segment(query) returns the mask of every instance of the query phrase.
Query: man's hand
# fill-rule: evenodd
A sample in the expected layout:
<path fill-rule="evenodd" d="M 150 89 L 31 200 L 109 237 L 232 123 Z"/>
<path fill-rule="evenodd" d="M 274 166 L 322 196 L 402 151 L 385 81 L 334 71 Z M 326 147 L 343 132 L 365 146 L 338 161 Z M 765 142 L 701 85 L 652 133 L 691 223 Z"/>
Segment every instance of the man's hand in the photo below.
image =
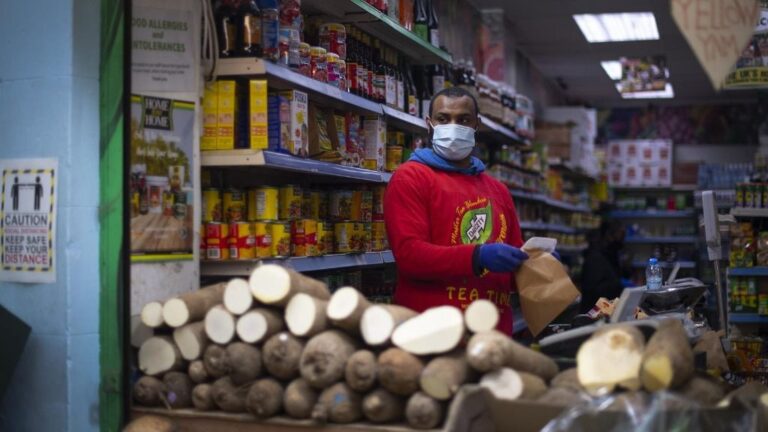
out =
<path fill-rule="evenodd" d="M 479 262 L 482 267 L 492 272 L 511 272 L 517 270 L 522 263 L 528 258 L 527 254 L 519 249 L 504 243 L 488 243 L 480 246 L 479 253 Z"/>

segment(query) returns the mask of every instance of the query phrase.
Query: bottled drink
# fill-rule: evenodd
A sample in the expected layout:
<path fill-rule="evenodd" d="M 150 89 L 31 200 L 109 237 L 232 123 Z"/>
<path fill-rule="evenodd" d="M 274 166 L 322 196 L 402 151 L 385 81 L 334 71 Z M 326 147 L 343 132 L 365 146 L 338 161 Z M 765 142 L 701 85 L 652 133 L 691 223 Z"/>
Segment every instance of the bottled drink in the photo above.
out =
<path fill-rule="evenodd" d="M 422 118 L 426 118 L 429 114 L 430 105 L 432 94 L 433 94 L 431 88 L 429 81 L 428 75 L 426 71 L 425 67 L 422 66 L 415 70 L 416 74 L 419 78 L 420 87 L 419 89 L 419 96 L 420 114 Z"/>
<path fill-rule="evenodd" d="M 385 97 L 387 105 L 393 108 L 397 108 L 397 91 L 398 85 L 396 69 L 393 58 L 394 54 L 392 50 L 386 49 L 387 57 L 386 65 L 387 67 L 386 84 L 386 90 Z"/>
<path fill-rule="evenodd" d="M 427 0 L 415 0 L 414 5 L 414 32 L 418 37 L 427 42 L 429 42 L 429 13 Z"/>
<path fill-rule="evenodd" d="M 264 58 L 274 62 L 278 60 L 279 50 L 278 44 L 279 38 L 279 17 L 277 0 L 261 0 L 262 28 L 262 48 Z"/>
<path fill-rule="evenodd" d="M 354 94 L 359 95 L 358 80 L 358 69 L 359 65 L 358 54 L 358 43 L 356 39 L 356 35 L 352 27 L 353 26 L 346 25 L 347 41 L 347 51 L 346 72 L 346 76 L 349 88 L 349 92 Z"/>
<path fill-rule="evenodd" d="M 370 100 L 377 101 L 378 99 L 378 95 L 375 84 L 376 66 L 373 55 L 372 45 L 370 36 L 366 35 L 364 36 L 365 42 L 365 46 L 367 66 L 366 65 L 367 73 L 367 85 L 368 97 Z"/>
<path fill-rule="evenodd" d="M 439 25 L 438 21 L 434 7 L 434 2 L 431 0 L 427 0 L 428 4 L 428 9 L 429 15 L 428 20 L 429 38 L 429 42 L 434 46 L 438 48 L 440 47 L 439 29 Z"/>
<path fill-rule="evenodd" d="M 395 73 L 396 83 L 396 105 L 397 109 L 405 112 L 407 109 L 405 102 L 406 97 L 405 92 L 405 77 L 403 73 L 403 65 L 401 60 L 395 51 L 393 54 L 395 61 L 396 69 Z"/>
<path fill-rule="evenodd" d="M 432 95 L 437 93 L 445 88 L 445 75 L 443 71 L 443 67 L 439 64 L 434 64 L 429 67 L 431 79 L 431 85 Z"/>
<path fill-rule="evenodd" d="M 380 43 L 379 39 L 374 39 L 374 49 L 373 51 L 375 68 L 375 72 L 373 80 L 375 98 L 374 100 L 382 104 L 386 103 L 386 96 L 387 70 L 385 62 L 384 53 Z"/>
<path fill-rule="evenodd" d="M 407 63 L 403 63 L 403 67 L 405 74 L 406 98 L 407 112 L 411 115 L 419 117 L 419 102 L 417 89 L 416 85 L 411 68 L 409 67 Z"/>
<path fill-rule="evenodd" d="M 660 290 L 662 285 L 662 271 L 661 266 L 656 258 L 650 258 L 646 270 L 646 286 L 648 291 Z"/>
<path fill-rule="evenodd" d="M 219 47 L 219 53 L 220 57 L 231 57 L 236 54 L 237 24 L 236 20 L 237 12 L 233 5 L 231 0 L 218 0 L 215 5 L 214 9 Z"/>
<path fill-rule="evenodd" d="M 262 36 L 261 21 L 261 15 L 260 10 L 255 0 L 249 0 L 240 2 L 240 11 L 238 19 L 238 25 L 240 33 L 241 51 L 244 56 L 255 57 L 260 57 L 262 54 L 261 40 Z"/>

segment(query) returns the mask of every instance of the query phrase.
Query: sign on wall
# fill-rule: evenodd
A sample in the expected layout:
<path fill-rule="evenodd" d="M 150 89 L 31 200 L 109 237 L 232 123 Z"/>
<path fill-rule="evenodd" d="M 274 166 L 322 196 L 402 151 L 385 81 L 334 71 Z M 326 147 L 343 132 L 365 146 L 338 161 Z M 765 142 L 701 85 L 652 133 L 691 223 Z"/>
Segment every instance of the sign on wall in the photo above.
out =
<path fill-rule="evenodd" d="M 58 172 L 56 159 L 0 159 L 0 189 L 2 193 L 0 204 L 0 244 L 0 280 L 29 283 L 52 283 L 56 281 L 55 266 L 56 188 Z"/>
<path fill-rule="evenodd" d="M 738 59 L 732 72 L 726 77 L 724 88 L 745 88 L 747 89 L 768 87 L 768 0 L 761 0 L 761 12 L 755 28 L 752 38 Z"/>

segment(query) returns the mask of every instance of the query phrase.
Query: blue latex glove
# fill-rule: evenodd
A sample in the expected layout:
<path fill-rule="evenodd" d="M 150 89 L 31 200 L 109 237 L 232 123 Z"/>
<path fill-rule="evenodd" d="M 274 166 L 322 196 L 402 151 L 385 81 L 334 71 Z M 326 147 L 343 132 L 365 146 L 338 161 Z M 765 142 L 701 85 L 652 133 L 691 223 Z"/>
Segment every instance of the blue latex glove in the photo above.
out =
<path fill-rule="evenodd" d="M 551 255 L 555 257 L 558 261 L 562 262 L 562 259 L 559 253 L 555 250 L 551 252 Z"/>
<path fill-rule="evenodd" d="M 522 263 L 528 258 L 527 254 L 519 249 L 504 243 L 488 243 L 480 246 L 479 255 L 479 262 L 482 267 L 492 272 L 509 272 L 517 270 Z"/>

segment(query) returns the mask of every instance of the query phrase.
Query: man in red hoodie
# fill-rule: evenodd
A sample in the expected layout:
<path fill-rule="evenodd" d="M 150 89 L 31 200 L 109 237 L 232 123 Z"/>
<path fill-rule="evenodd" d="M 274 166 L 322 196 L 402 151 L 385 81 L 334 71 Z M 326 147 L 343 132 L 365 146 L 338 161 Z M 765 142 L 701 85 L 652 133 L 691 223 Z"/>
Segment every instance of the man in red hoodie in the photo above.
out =
<path fill-rule="evenodd" d="M 419 311 L 438 305 L 453 305 L 463 309 L 476 299 L 488 299 L 498 306 L 500 315 L 499 330 L 512 334 L 513 320 L 509 298 L 515 289 L 513 273 L 528 256 L 520 249 L 522 238 L 516 211 L 508 188 L 484 172 L 485 164 L 471 154 L 475 144 L 475 135 L 480 124 L 476 99 L 462 88 L 452 87 L 436 93 L 431 102 L 427 123 L 433 147 L 416 150 L 410 160 L 399 167 L 388 185 L 384 203 L 387 234 L 397 263 L 398 281 L 393 302 Z"/>

